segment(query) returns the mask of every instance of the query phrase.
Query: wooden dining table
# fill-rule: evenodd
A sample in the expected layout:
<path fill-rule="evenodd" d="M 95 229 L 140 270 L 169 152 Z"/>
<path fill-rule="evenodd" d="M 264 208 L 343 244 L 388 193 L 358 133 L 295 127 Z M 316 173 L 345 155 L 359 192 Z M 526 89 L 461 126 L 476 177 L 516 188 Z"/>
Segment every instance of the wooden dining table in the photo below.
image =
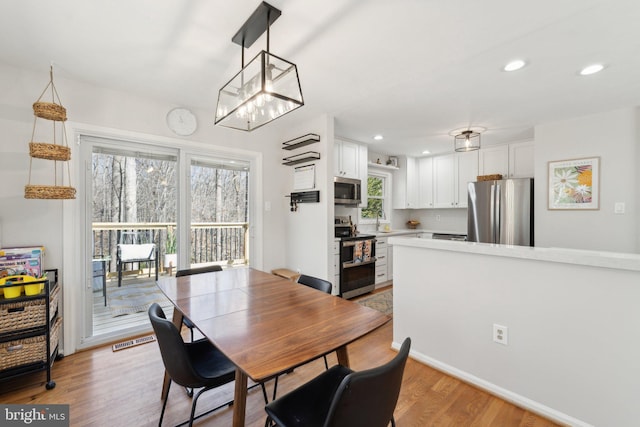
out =
<path fill-rule="evenodd" d="M 232 268 L 217 272 L 179 277 L 162 277 L 157 283 L 160 289 L 175 306 L 173 323 L 180 326 L 185 315 L 202 334 L 231 360 L 236 366 L 234 398 L 233 427 L 245 426 L 245 419 L 248 377 L 257 382 L 263 382 L 324 355 L 336 351 L 339 364 L 349 366 L 347 345 L 387 323 L 392 317 L 351 301 L 330 295 L 281 277 L 251 268 Z M 165 388 L 169 380 L 165 373 Z"/>

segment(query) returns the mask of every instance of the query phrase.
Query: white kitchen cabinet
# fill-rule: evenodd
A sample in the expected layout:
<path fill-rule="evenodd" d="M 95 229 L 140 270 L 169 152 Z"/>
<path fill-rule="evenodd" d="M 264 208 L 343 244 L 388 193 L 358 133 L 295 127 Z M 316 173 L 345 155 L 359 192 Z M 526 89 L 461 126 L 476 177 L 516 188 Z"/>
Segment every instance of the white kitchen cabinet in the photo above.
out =
<path fill-rule="evenodd" d="M 361 202 L 359 208 L 366 209 L 368 205 L 368 147 L 365 145 L 359 145 L 358 150 L 358 168 L 360 173 L 361 187 Z"/>
<path fill-rule="evenodd" d="M 411 157 L 401 156 L 398 159 L 398 170 L 394 171 L 393 180 L 392 204 L 394 209 L 414 209 L 418 207 L 418 172 L 416 159 Z"/>
<path fill-rule="evenodd" d="M 388 275 L 388 239 L 385 237 L 377 237 L 376 240 L 375 254 L 376 258 L 375 271 L 375 284 L 377 285 L 386 281 L 389 280 Z"/>
<path fill-rule="evenodd" d="M 526 141 L 528 142 L 515 143 L 509 144 L 509 178 L 534 178 L 534 141 Z"/>
<path fill-rule="evenodd" d="M 472 181 L 476 181 L 478 173 L 478 151 L 469 151 L 471 152 L 457 153 L 441 156 L 433 157 L 433 207 L 438 208 L 467 208 L 467 203 L 468 182 Z"/>
<path fill-rule="evenodd" d="M 479 154 L 478 175 L 490 175 L 499 174 L 506 178 L 509 173 L 509 146 L 505 144 L 505 145 L 490 146 L 490 147 L 480 149 Z"/>
<path fill-rule="evenodd" d="M 425 158 L 421 158 L 417 160 L 418 164 L 417 166 L 418 172 L 418 195 L 417 200 L 419 209 L 430 208 L 434 208 L 433 193 L 433 157 L 427 157 Z"/>
<path fill-rule="evenodd" d="M 534 144 L 532 140 L 527 142 L 513 143 L 484 148 L 479 151 L 479 171 L 478 175 L 485 175 L 500 174 L 505 178 L 530 178 L 534 176 Z"/>
<path fill-rule="evenodd" d="M 450 154 L 448 155 L 433 157 L 433 206 L 436 208 L 450 208 L 455 206 L 454 186 L 455 182 L 453 177 L 455 169 L 455 154 Z"/>
<path fill-rule="evenodd" d="M 391 281 L 392 279 L 393 281 L 393 245 L 387 245 L 387 280 Z"/>
<path fill-rule="evenodd" d="M 478 174 L 478 151 L 471 151 L 469 152 L 456 153 L 457 164 L 456 162 L 456 172 L 455 176 L 456 182 L 455 207 L 460 208 L 466 208 L 468 205 L 468 182 L 476 182 Z"/>
<path fill-rule="evenodd" d="M 332 284 L 332 295 L 339 295 L 340 273 L 340 244 L 339 240 L 335 240 L 333 245 L 334 265 L 334 280 Z"/>
<path fill-rule="evenodd" d="M 334 144 L 334 176 L 336 176 L 357 179 L 361 179 L 359 166 L 360 160 L 359 144 L 335 139 Z"/>

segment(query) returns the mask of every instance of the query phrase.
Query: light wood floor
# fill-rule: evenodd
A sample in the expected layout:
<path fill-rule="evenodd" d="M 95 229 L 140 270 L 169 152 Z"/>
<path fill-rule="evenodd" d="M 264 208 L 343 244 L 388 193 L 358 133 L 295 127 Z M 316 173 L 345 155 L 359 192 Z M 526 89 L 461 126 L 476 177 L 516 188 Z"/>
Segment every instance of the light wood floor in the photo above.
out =
<path fill-rule="evenodd" d="M 160 391 L 164 369 L 156 342 L 146 344 L 115 352 L 108 346 L 81 352 L 64 358 L 54 364 L 53 377 L 58 386 L 48 392 L 44 387 L 44 373 L 24 377 L 13 383 L 0 383 L 0 402 L 10 404 L 70 404 L 71 426 L 148 426 L 157 425 L 161 408 Z M 532 427 L 555 426 L 555 424 L 410 359 L 406 365 L 401 393 L 395 414 L 398 427 L 451 426 L 523 426 Z M 392 326 L 391 322 L 350 346 L 349 351 L 353 369 L 360 370 L 384 363 L 396 354 L 390 349 Z M 165 425 L 174 425 L 187 418 L 191 402 L 182 388 L 174 385 L 170 393 Z M 279 395 L 307 381 L 324 369 L 321 358 L 280 378 Z M 265 415 L 263 399 L 259 387 L 249 391 L 247 406 L 247 427 L 263 427 Z M 231 384 L 220 389 L 207 392 L 199 399 L 198 408 L 205 409 L 232 397 L 233 389 Z M 232 409 L 226 408 L 197 421 L 194 425 L 207 426 L 231 426 Z M 331 355 L 329 361 L 336 364 L 335 355 Z"/>

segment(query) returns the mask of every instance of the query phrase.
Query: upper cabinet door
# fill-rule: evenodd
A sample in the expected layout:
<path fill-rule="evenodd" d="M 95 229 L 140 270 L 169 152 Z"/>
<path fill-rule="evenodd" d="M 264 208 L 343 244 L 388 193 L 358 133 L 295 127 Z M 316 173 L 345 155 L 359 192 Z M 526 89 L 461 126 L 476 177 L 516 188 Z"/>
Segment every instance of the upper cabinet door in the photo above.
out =
<path fill-rule="evenodd" d="M 534 166 L 534 141 L 530 141 L 526 142 L 509 144 L 509 178 L 533 178 L 535 173 Z"/>
<path fill-rule="evenodd" d="M 398 161 L 398 170 L 394 171 L 393 179 L 392 204 L 394 209 L 413 209 L 417 208 L 418 200 L 418 175 L 416 159 L 411 157 L 399 156 Z"/>
<path fill-rule="evenodd" d="M 456 159 L 454 154 L 450 154 L 448 155 L 433 157 L 433 175 L 434 179 L 433 186 L 433 207 L 438 208 L 451 208 L 455 207 L 455 181 L 454 176 Z"/>
<path fill-rule="evenodd" d="M 476 181 L 478 173 L 478 151 L 470 151 L 472 152 L 457 153 L 441 156 L 433 157 L 433 208 L 465 208 L 468 204 L 467 196 L 468 192 L 468 182 Z"/>
<path fill-rule="evenodd" d="M 457 191 L 455 203 L 455 207 L 460 208 L 466 208 L 468 205 L 468 182 L 476 182 L 478 174 L 478 151 L 471 151 L 469 152 L 465 152 L 457 153 L 457 174 L 456 179 Z"/>
<path fill-rule="evenodd" d="M 433 158 L 429 157 L 418 159 L 418 177 L 419 175 L 418 184 L 418 208 L 433 208 Z"/>
<path fill-rule="evenodd" d="M 508 177 L 509 169 L 509 147 L 506 145 L 500 145 L 496 146 L 492 146 L 479 150 L 479 171 L 478 175 L 488 175 L 501 174 L 504 178 Z"/>
<path fill-rule="evenodd" d="M 335 166 L 334 171 L 335 176 L 357 179 L 360 179 L 359 170 L 359 162 L 360 160 L 358 148 L 358 144 L 345 141 L 335 140 L 334 155 L 335 156 L 334 163 Z"/>

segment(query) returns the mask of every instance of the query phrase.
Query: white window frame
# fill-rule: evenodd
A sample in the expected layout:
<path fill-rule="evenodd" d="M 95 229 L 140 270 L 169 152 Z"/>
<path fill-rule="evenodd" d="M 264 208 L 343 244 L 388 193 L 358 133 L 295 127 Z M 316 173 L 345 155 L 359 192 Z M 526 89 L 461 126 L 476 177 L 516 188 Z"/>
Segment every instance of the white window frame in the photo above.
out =
<path fill-rule="evenodd" d="M 391 193 L 392 183 L 392 174 L 384 171 L 375 171 L 369 170 L 367 177 L 367 181 L 370 176 L 372 177 L 381 178 L 384 180 L 383 191 L 383 205 L 384 217 L 379 220 L 380 224 L 391 224 L 391 215 L 392 197 Z M 359 209 L 359 224 L 375 224 L 377 219 L 363 218 L 362 215 L 362 209 Z M 365 182 L 362 187 L 362 191 L 367 192 L 363 199 L 367 200 L 367 205 L 369 200 L 368 189 L 368 182 Z"/>

